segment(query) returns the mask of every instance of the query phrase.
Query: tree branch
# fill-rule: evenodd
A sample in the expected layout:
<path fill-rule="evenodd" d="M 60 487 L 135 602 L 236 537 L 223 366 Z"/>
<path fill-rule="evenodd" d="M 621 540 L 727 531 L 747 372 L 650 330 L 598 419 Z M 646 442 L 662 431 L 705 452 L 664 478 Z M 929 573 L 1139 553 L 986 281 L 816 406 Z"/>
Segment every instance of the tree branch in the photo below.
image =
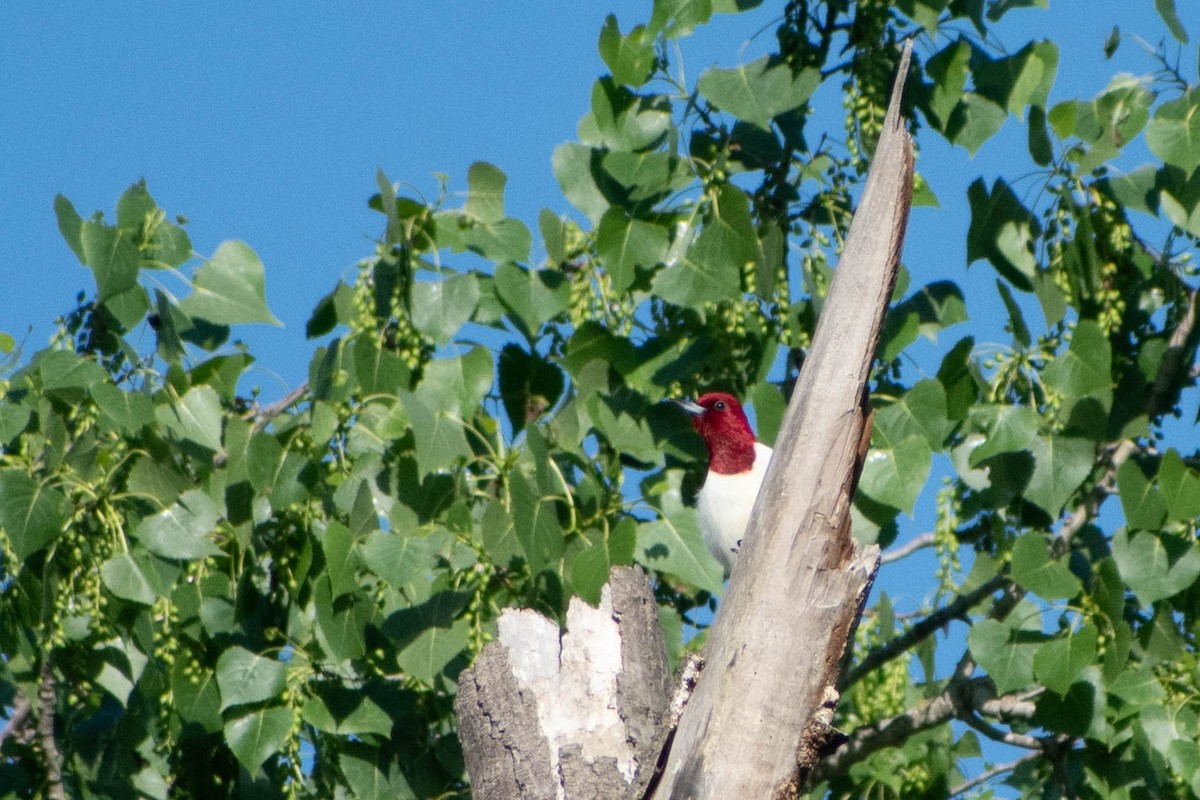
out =
<path fill-rule="evenodd" d="M 977 776 L 950 790 L 950 797 L 957 797 L 976 787 L 985 783 L 1002 774 L 1013 771 L 1022 765 L 1039 757 L 1041 753 L 1029 753 L 1012 761 L 994 766 Z"/>
<path fill-rule="evenodd" d="M 55 711 L 57 703 L 56 681 L 50 659 L 47 655 L 42 662 L 38 695 L 39 707 L 39 717 L 37 725 L 38 738 L 46 764 L 46 796 L 56 800 L 66 800 L 67 796 L 64 788 L 62 774 L 62 759 L 55 737 Z"/>
<path fill-rule="evenodd" d="M 1183 378 L 1187 377 L 1192 365 L 1184 361 L 1190 352 L 1195 352 L 1196 342 L 1194 335 L 1200 295 L 1200 291 L 1193 290 L 1188 293 L 1187 305 L 1183 316 L 1173 331 L 1152 388 L 1147 399 L 1147 412 L 1151 418 L 1160 416 L 1175 404 Z"/>
<path fill-rule="evenodd" d="M 32 707 L 27 698 L 19 693 L 14 702 L 13 709 L 5 726 L 0 732 L 0 750 L 2 750 L 4 743 L 10 736 L 20 740 L 26 737 L 28 733 L 26 729 L 30 721 Z"/>
<path fill-rule="evenodd" d="M 1006 585 L 1008 579 L 1002 575 L 997 575 L 973 591 L 958 597 L 951 603 L 933 612 L 882 646 L 870 652 L 844 676 L 838 687 L 842 692 L 866 675 L 891 660 L 901 655 L 951 621 L 965 616 L 970 609 Z"/>
<path fill-rule="evenodd" d="M 253 432 L 262 432 L 271 420 L 296 403 L 309 389 L 309 381 L 304 381 L 281 399 L 248 416 L 254 420 Z"/>
<path fill-rule="evenodd" d="M 1020 747 L 1036 747 L 1040 755 L 1048 746 L 1047 741 L 999 730 L 978 717 L 979 712 L 1003 719 L 1007 717 L 1032 718 L 1033 704 L 1028 693 L 996 696 L 994 684 L 989 677 L 971 678 L 973 663 L 968 656 L 964 656 L 944 691 L 921 705 L 884 720 L 859 728 L 851 734 L 848 740 L 829 757 L 818 763 L 811 773 L 809 787 L 844 773 L 853 765 L 888 747 L 897 746 L 916 733 L 958 719 L 992 738 Z"/>
<path fill-rule="evenodd" d="M 890 563 L 901 560 L 916 551 L 925 548 L 933 546 L 936 543 L 935 534 L 928 532 L 916 537 L 901 547 L 883 553 L 880 558 L 881 566 Z"/>

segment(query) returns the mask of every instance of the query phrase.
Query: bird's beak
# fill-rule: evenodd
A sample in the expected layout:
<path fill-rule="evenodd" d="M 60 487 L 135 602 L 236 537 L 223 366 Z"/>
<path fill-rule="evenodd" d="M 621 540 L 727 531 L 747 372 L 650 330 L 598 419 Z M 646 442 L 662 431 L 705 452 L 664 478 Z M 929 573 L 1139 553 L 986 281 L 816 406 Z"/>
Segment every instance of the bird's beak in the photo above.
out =
<path fill-rule="evenodd" d="M 684 411 L 689 414 L 695 416 L 702 416 L 705 412 L 705 408 L 691 400 L 672 399 L 672 401 Z"/>

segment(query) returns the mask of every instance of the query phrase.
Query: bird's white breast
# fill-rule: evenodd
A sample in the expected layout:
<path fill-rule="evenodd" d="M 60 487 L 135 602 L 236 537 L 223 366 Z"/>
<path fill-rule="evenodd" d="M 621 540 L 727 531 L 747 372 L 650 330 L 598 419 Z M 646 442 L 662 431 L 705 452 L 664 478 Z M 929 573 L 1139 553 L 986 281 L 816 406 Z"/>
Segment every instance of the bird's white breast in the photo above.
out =
<path fill-rule="evenodd" d="M 697 506 L 702 534 L 710 550 L 725 568 L 726 573 L 730 572 L 736 557 L 736 549 L 743 536 L 772 454 L 772 449 L 765 445 L 755 442 L 755 461 L 750 471 L 734 474 L 720 474 L 709 471 L 705 483 L 697 496 Z"/>

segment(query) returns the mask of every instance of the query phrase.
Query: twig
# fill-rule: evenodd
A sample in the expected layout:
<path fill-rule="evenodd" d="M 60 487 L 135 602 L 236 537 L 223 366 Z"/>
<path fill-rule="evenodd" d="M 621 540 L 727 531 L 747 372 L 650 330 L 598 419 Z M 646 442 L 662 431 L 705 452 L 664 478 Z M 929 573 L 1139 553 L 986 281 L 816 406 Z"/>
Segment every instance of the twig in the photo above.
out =
<path fill-rule="evenodd" d="M 856 665 L 846 673 L 838 688 L 842 692 L 864 676 L 882 665 L 906 652 L 917 643 L 923 640 L 954 619 L 963 617 L 973 607 L 1006 585 L 1008 579 L 1002 575 L 997 575 L 973 591 L 936 610 L 882 646 L 870 652 Z"/>
<path fill-rule="evenodd" d="M 880 560 L 881 565 L 891 563 L 902 559 L 918 550 L 935 545 L 935 535 L 932 533 L 925 533 L 916 537 L 901 547 L 888 551 L 882 554 Z"/>
<path fill-rule="evenodd" d="M 1200 291 L 1193 290 L 1188 293 L 1187 306 L 1183 316 L 1173 331 L 1146 404 L 1148 413 L 1151 418 L 1159 416 L 1166 411 L 1169 406 L 1173 405 L 1181 382 L 1180 378 L 1191 370 L 1191 365 L 1183 361 L 1189 350 L 1194 350 L 1195 344 L 1193 338 L 1200 299 Z"/>
<path fill-rule="evenodd" d="M 1036 751 L 1040 754 L 1043 750 L 1042 742 L 1035 737 L 1010 731 L 1003 731 L 986 722 L 973 713 L 968 713 L 957 717 L 962 721 L 991 740 L 1021 748 Z"/>
<path fill-rule="evenodd" d="M 293 405 L 308 391 L 309 385 L 308 381 L 305 381 L 298 386 L 278 401 L 265 407 L 251 416 L 255 421 L 252 432 L 262 432 L 272 419 Z"/>
<path fill-rule="evenodd" d="M 4 743 L 10 736 L 21 739 L 27 735 L 26 727 L 29 721 L 32 709 L 31 704 L 23 695 L 18 695 L 15 700 L 12 711 L 6 725 L 0 732 L 0 750 L 2 750 Z"/>
<path fill-rule="evenodd" d="M 956 787 L 951 788 L 949 796 L 954 797 L 964 794 L 968 791 L 989 781 L 1002 774 L 1013 771 L 1025 763 L 1040 757 L 1041 753 L 1028 753 L 1010 762 L 997 765 Z"/>
<path fill-rule="evenodd" d="M 55 737 L 55 711 L 57 703 L 56 681 L 50 659 L 47 655 L 42 661 L 38 694 L 39 708 L 39 717 L 37 727 L 39 740 L 46 763 L 46 795 L 54 800 L 66 800 L 67 796 L 64 788 L 62 774 L 62 759 Z"/>
<path fill-rule="evenodd" d="M 942 692 L 921 705 L 884 720 L 858 728 L 845 743 L 830 756 L 818 763 L 811 773 L 808 783 L 810 787 L 834 776 L 844 774 L 851 766 L 864 760 L 879 750 L 899 744 L 918 732 L 958 719 L 982 731 L 990 738 L 996 738 L 1019 747 L 1036 747 L 1040 756 L 1054 743 L 1014 733 L 1008 734 L 992 727 L 976 716 L 981 711 L 997 716 L 1032 716 L 1028 693 L 996 696 L 993 682 L 989 677 L 971 678 L 975 666 L 968 654 L 962 659 Z"/>
<path fill-rule="evenodd" d="M 296 403 L 309 389 L 309 381 L 304 381 L 281 399 L 259 410 L 251 410 L 242 417 L 246 420 L 255 420 L 251 432 L 258 433 L 264 430 L 271 420 Z M 213 466 L 220 469 L 227 463 L 228 455 L 223 449 L 213 455 Z"/>

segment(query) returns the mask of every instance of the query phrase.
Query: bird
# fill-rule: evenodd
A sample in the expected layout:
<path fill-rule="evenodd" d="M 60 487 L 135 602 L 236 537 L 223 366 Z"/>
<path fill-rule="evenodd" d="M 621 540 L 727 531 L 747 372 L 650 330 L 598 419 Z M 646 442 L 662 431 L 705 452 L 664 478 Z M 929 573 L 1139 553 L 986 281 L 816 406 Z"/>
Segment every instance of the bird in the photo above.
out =
<path fill-rule="evenodd" d="M 677 405 L 690 415 L 692 424 L 704 441 L 709 455 L 709 465 L 705 481 L 697 497 L 697 508 L 702 536 L 710 551 L 722 565 L 727 576 L 731 572 L 755 502 L 773 452 L 772 448 L 757 441 L 741 403 L 733 395 L 722 392 L 709 392 L 694 400 L 676 400 Z"/>

